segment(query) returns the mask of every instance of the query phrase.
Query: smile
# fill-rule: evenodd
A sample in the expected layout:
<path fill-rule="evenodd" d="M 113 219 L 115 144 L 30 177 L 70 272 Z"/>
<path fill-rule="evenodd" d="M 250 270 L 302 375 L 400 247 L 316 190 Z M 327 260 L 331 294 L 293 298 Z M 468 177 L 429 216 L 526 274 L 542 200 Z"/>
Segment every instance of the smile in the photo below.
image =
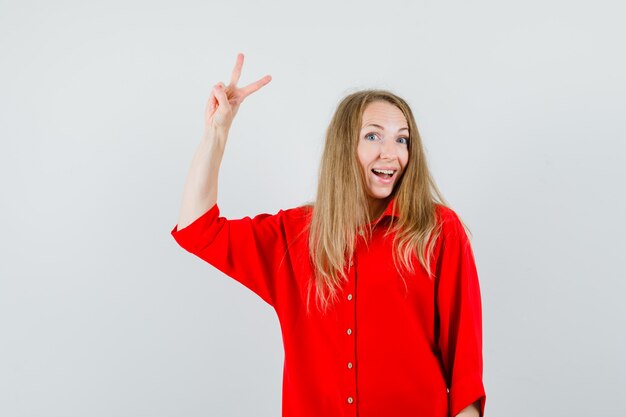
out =
<path fill-rule="evenodd" d="M 396 170 L 386 169 L 372 169 L 371 171 L 378 177 L 384 179 L 391 179 L 397 171 Z"/>

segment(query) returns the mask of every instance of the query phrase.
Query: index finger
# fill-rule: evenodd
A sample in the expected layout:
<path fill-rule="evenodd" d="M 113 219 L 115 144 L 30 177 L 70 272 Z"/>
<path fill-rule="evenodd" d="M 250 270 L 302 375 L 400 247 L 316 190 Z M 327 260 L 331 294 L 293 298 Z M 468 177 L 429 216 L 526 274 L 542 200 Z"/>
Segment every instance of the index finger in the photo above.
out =
<path fill-rule="evenodd" d="M 230 85 L 234 86 L 238 83 L 241 73 L 242 66 L 243 64 L 244 56 L 242 53 L 238 53 L 236 63 L 231 75 L 231 78 Z"/>
<path fill-rule="evenodd" d="M 270 82 L 272 78 L 270 75 L 267 75 L 262 78 L 242 88 L 240 88 L 244 98 L 254 92 L 258 90 Z"/>

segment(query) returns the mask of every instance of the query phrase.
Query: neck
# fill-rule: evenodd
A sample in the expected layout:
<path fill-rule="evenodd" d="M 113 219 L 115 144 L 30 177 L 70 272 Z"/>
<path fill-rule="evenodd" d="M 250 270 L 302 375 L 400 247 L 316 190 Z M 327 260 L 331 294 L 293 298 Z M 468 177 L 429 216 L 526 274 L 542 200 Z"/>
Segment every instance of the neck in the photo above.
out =
<path fill-rule="evenodd" d="M 382 215 L 391 199 L 391 196 L 383 199 L 377 199 L 369 197 L 368 199 L 369 207 L 369 213 L 371 221 L 375 221 Z"/>

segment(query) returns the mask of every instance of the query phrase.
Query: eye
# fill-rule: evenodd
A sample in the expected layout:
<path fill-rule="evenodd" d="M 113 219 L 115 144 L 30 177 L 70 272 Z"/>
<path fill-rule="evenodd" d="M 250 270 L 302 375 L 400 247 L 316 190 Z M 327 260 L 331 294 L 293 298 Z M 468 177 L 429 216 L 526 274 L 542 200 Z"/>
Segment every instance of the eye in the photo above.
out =
<path fill-rule="evenodd" d="M 374 133 L 369 133 L 365 135 L 365 140 L 372 141 L 377 139 L 377 135 Z"/>
<path fill-rule="evenodd" d="M 405 145 L 408 144 L 409 138 L 405 137 L 401 137 L 397 139 L 398 142 Z"/>

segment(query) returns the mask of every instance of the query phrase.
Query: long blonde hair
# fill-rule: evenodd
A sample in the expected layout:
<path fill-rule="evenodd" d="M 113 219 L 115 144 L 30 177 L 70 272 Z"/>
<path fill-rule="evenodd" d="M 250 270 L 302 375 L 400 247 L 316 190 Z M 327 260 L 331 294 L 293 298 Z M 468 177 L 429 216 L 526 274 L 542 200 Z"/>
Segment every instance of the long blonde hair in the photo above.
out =
<path fill-rule="evenodd" d="M 436 204 L 448 206 L 429 172 L 421 139 L 411 109 L 403 99 L 386 90 L 363 90 L 348 95 L 339 103 L 326 132 L 326 139 L 320 166 L 318 187 L 309 229 L 309 255 L 313 266 L 314 276 L 308 287 L 307 306 L 308 312 L 312 286 L 316 288 L 316 303 L 320 311 L 325 312 L 338 298 L 342 284 L 347 280 L 346 265 L 353 257 L 358 229 L 365 227 L 366 242 L 371 235 L 371 229 L 367 227 L 371 222 L 363 172 L 357 157 L 357 149 L 363 113 L 367 105 L 375 101 L 386 101 L 400 109 L 405 116 L 409 129 L 409 158 L 403 174 L 389 198 L 394 198 L 394 208 L 399 214 L 397 221 L 392 221 L 387 233 L 394 233 L 393 261 L 399 272 L 401 267 L 412 274 L 415 270 L 412 256 L 417 255 L 420 264 L 431 277 L 430 259 L 440 230 L 436 217 Z"/>

